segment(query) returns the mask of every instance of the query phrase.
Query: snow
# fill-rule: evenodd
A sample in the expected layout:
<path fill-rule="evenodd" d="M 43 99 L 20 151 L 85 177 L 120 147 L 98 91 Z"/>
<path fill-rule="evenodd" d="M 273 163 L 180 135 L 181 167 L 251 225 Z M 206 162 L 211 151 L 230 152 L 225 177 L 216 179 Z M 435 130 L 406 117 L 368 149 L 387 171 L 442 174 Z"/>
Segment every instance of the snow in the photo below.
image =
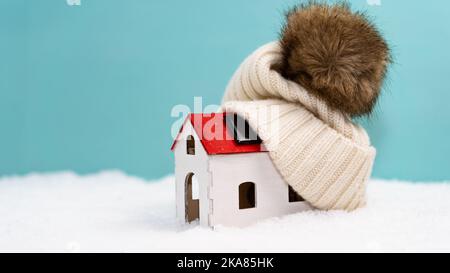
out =
<path fill-rule="evenodd" d="M 311 211 L 268 220 L 243 229 L 220 227 L 214 230 L 193 225 L 178 226 L 175 221 L 174 184 L 172 176 L 156 181 L 147 181 L 115 171 L 110 171 L 82 177 L 70 172 L 47 174 L 32 174 L 22 177 L 5 177 L 0 180 L 0 252 L 42 252 L 170 252 L 174 251 L 187 252 L 228 252 L 232 251 L 281 252 L 351 251 L 366 252 L 415 251 L 450 251 L 450 183 L 414 183 L 374 180 L 369 185 L 368 194 L 369 198 L 367 207 L 351 213 L 336 211 L 329 212 Z"/>

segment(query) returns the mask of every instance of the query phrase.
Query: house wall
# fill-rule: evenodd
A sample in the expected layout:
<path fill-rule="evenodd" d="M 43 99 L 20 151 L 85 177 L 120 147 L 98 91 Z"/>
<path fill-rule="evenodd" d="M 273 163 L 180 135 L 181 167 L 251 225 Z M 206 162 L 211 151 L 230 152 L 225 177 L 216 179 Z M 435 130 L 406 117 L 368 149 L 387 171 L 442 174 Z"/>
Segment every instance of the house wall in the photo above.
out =
<path fill-rule="evenodd" d="M 181 133 L 179 135 L 174 151 L 175 160 L 176 206 L 176 214 L 177 220 L 180 224 L 185 223 L 185 178 L 191 171 L 197 179 L 199 186 L 199 203 L 200 209 L 199 216 L 201 226 L 209 226 L 209 220 L 210 202 L 208 196 L 208 190 L 211 178 L 210 174 L 208 172 L 208 161 L 209 157 L 203 147 L 190 122 L 186 122 Z M 195 155 L 190 155 L 186 153 L 187 147 L 186 140 L 188 135 L 193 135 L 195 139 Z"/>
<path fill-rule="evenodd" d="M 286 214 L 298 212 L 311 208 L 306 202 L 297 202 L 289 203 L 288 194 L 288 186 L 283 180 L 278 172 L 273 165 L 269 157 L 268 153 L 249 153 L 247 154 L 219 155 L 211 156 L 210 163 L 210 169 L 212 177 L 211 186 L 211 193 L 213 213 L 211 217 L 211 225 L 218 225 L 243 227 L 258 221 L 269 217 L 280 216 Z M 239 210 L 239 185 L 245 182 L 254 182 L 256 185 L 256 207 L 247 209 Z"/>

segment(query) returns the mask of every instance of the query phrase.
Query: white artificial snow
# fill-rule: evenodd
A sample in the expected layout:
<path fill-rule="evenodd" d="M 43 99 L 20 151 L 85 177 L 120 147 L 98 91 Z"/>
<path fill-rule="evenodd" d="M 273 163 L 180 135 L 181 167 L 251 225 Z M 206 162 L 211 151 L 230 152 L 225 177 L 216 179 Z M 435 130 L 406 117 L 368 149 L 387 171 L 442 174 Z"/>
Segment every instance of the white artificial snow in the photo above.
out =
<path fill-rule="evenodd" d="M 114 171 L 86 176 L 78 176 L 72 173 L 34 174 L 23 177 L 7 177 L 0 180 L 0 251 L 25 251 L 96 252 L 100 251 L 117 252 L 221 251 L 258 252 L 273 251 L 277 252 L 350 251 L 375 252 L 384 251 L 450 251 L 450 183 L 418 184 L 401 182 L 371 181 L 368 191 L 369 200 L 366 208 L 349 213 L 339 211 L 329 212 L 311 211 L 268 220 L 243 229 L 218 227 L 215 231 L 194 225 L 178 226 L 175 221 L 174 188 L 173 176 L 157 182 L 146 181 Z"/>

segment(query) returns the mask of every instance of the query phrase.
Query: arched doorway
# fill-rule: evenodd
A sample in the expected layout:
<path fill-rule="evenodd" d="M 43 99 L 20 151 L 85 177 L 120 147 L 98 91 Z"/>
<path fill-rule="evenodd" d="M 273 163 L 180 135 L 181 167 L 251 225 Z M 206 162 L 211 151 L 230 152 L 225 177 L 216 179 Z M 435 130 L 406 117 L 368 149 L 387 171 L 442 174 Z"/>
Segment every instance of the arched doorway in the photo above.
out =
<path fill-rule="evenodd" d="M 198 219 L 199 219 L 199 184 L 193 173 L 188 173 L 185 180 L 185 220 L 189 223 Z"/>

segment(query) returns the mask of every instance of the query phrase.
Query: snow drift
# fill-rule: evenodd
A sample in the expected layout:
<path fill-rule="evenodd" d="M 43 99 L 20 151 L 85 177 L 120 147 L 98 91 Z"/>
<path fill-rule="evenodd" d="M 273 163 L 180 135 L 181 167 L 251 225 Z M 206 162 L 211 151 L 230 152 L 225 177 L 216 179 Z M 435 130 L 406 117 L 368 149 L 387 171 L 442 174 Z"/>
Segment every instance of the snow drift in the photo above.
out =
<path fill-rule="evenodd" d="M 152 183 L 114 171 L 110 171 L 82 177 L 72 173 L 33 174 L 22 177 L 6 177 L 0 180 L 0 252 L 15 251 L 98 252 L 170 252 L 174 251 L 199 252 L 239 251 L 274 252 L 353 251 L 366 252 L 403 251 L 450 251 L 450 183 L 411 183 L 390 181 L 372 180 L 368 189 L 368 207 L 350 213 L 338 211 L 323 212 L 311 211 L 268 220 L 243 229 L 218 227 L 215 231 L 194 225 L 178 226 L 175 221 L 174 182 L 171 176 Z"/>

